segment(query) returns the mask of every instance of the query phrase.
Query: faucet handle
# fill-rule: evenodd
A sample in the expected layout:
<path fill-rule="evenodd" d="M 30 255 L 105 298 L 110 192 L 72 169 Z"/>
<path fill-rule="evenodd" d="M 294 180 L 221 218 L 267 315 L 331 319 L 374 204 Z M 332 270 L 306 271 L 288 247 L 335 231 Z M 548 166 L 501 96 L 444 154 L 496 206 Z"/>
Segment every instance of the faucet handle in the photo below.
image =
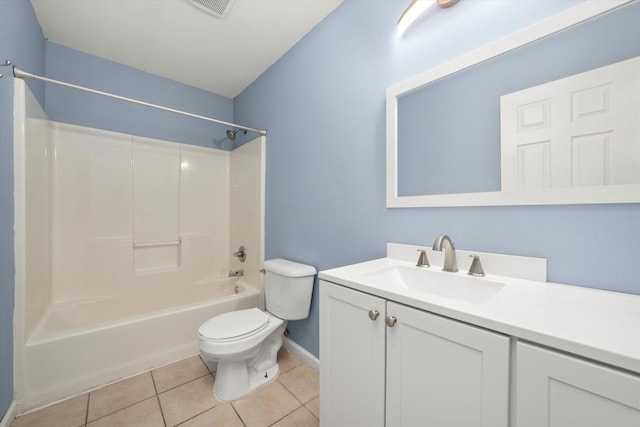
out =
<path fill-rule="evenodd" d="M 426 253 L 427 252 L 423 249 L 418 249 L 416 250 L 420 253 L 416 266 L 419 267 L 428 267 L 430 266 Z"/>
<path fill-rule="evenodd" d="M 485 273 L 483 269 L 480 261 L 480 257 L 477 255 L 468 255 L 473 258 L 473 260 L 468 273 L 467 274 L 472 276 L 479 277 L 484 277 Z"/>
<path fill-rule="evenodd" d="M 246 254 L 245 247 L 242 245 L 241 245 L 238 250 L 238 251 L 233 253 L 233 256 L 239 258 L 240 262 L 245 262 L 246 258 Z"/>

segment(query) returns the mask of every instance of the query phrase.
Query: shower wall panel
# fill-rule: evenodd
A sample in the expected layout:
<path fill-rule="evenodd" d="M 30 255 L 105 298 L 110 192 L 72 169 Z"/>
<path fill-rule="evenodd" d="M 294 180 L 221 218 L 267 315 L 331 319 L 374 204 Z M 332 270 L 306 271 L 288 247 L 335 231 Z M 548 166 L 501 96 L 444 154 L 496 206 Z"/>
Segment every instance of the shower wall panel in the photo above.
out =
<path fill-rule="evenodd" d="M 51 236 L 51 211 L 50 207 L 51 191 L 50 181 L 51 161 L 51 146 L 49 121 L 36 118 L 28 118 L 25 122 L 25 136 L 30 142 L 25 148 L 26 194 L 25 205 L 26 223 L 30 225 L 25 230 L 25 251 L 26 255 L 25 272 L 25 278 L 27 285 L 25 292 L 25 298 L 29 303 L 25 308 L 25 333 L 30 334 L 38 320 L 45 310 L 51 299 L 51 256 L 50 252 Z"/>
<path fill-rule="evenodd" d="M 177 144 L 143 138 L 133 137 L 133 215 L 134 219 L 133 234 L 134 264 L 136 272 L 151 272 L 164 269 L 175 269 L 180 267 L 179 192 L 180 194 L 180 146 Z"/>
<path fill-rule="evenodd" d="M 132 270 L 131 238 L 132 234 L 132 183 L 131 138 L 126 135 L 83 127 L 52 123 L 52 137 L 55 153 L 53 173 L 53 195 L 52 199 L 53 221 L 52 249 L 53 263 L 53 302 L 62 303 L 103 297 L 119 292 L 126 284 Z"/>
<path fill-rule="evenodd" d="M 231 269 L 243 268 L 248 283 L 262 283 L 259 271 L 262 263 L 264 246 L 262 228 L 264 213 L 262 208 L 264 193 L 264 137 L 259 137 L 230 152 L 231 208 L 232 215 L 230 220 L 231 230 L 231 248 L 235 251 L 240 245 L 244 245 L 246 250 L 246 260 L 243 264 L 236 257 L 231 260 Z"/>
<path fill-rule="evenodd" d="M 51 302 L 56 305 L 81 303 L 124 295 L 142 295 L 165 290 L 183 283 L 206 283 L 226 277 L 230 266 L 230 226 L 229 153 L 222 151 L 65 124 L 51 123 L 52 141 L 55 157 L 50 175 L 52 181 Z"/>
<path fill-rule="evenodd" d="M 229 152 L 207 149 L 195 146 L 181 145 L 181 157 L 180 226 L 183 250 L 192 256 L 184 261 L 192 264 L 184 267 L 191 271 L 193 282 L 204 282 L 227 275 L 230 261 L 230 235 L 229 224 L 230 220 L 229 191 Z"/>

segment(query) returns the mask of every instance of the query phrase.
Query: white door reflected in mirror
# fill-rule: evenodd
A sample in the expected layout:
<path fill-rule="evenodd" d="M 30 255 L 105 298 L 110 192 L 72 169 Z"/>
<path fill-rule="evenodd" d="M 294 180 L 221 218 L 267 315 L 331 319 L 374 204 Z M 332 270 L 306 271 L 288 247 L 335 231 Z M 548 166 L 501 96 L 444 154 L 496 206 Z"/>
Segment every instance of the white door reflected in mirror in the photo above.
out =
<path fill-rule="evenodd" d="M 640 56 L 610 65 L 505 95 L 501 97 L 501 175 L 502 191 L 526 191 L 570 187 L 579 187 L 636 184 L 640 183 L 640 71 Z"/>

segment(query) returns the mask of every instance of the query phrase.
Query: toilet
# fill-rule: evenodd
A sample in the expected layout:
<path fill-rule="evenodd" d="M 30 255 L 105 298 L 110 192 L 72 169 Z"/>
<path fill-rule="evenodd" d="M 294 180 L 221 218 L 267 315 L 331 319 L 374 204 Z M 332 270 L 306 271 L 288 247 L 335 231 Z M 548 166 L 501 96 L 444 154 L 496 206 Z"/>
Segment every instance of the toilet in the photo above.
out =
<path fill-rule="evenodd" d="M 213 393 L 219 401 L 231 401 L 247 395 L 252 391 L 275 380 L 280 372 L 277 362 L 277 353 L 282 344 L 287 321 L 307 318 L 309 313 L 314 279 L 316 271 L 315 267 L 283 259 L 272 259 L 264 262 L 264 287 L 266 312 L 256 308 L 233 311 L 216 316 L 204 322 L 199 329 L 199 344 L 201 356 L 211 371 L 216 371 Z"/>

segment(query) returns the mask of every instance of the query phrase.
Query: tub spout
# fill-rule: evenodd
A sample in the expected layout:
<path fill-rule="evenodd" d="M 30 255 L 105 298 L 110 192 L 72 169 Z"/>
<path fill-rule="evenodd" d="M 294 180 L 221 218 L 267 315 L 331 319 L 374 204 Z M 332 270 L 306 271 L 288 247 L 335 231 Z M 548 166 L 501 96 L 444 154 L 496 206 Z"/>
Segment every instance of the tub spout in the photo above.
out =
<path fill-rule="evenodd" d="M 238 269 L 240 270 L 230 270 L 229 275 L 229 277 L 241 277 L 245 274 L 244 273 L 243 269 Z"/>

